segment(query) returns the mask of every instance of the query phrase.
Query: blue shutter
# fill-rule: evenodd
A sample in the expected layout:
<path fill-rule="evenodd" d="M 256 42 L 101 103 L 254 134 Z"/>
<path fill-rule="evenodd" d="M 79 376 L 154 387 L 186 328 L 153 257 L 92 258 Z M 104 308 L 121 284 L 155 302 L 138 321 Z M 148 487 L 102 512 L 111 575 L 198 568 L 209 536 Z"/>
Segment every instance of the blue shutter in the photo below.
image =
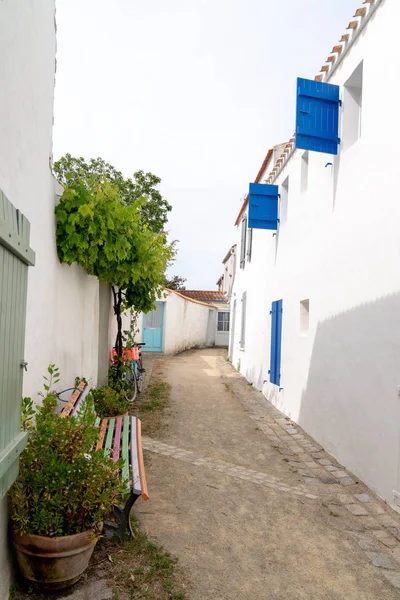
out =
<path fill-rule="evenodd" d="M 270 377 L 270 382 L 275 384 L 276 360 L 276 302 L 272 302 L 272 308 L 270 313 L 271 315 L 271 333 L 270 356 L 270 369 L 269 373 Z"/>
<path fill-rule="evenodd" d="M 280 387 L 281 373 L 281 348 L 282 326 L 282 314 L 283 310 L 282 305 L 283 304 L 282 300 L 276 301 L 276 344 L 275 375 L 275 384 Z"/>
<path fill-rule="evenodd" d="M 339 98 L 339 86 L 313 80 L 298 78 L 297 83 L 296 126 L 295 140 L 296 148 L 337 155 L 338 151 L 338 145 L 340 141 L 338 136 L 339 116 L 339 106 L 341 102 Z"/>
<path fill-rule="evenodd" d="M 251 228 L 277 230 L 278 218 L 278 186 L 274 185 L 264 184 L 250 183 L 249 189 L 248 208 L 248 227 Z"/>
<path fill-rule="evenodd" d="M 283 300 L 272 302 L 271 315 L 271 335 L 270 358 L 270 382 L 276 385 L 280 386 L 280 379 L 281 375 L 280 371 L 281 367 L 281 344 L 282 324 Z"/>

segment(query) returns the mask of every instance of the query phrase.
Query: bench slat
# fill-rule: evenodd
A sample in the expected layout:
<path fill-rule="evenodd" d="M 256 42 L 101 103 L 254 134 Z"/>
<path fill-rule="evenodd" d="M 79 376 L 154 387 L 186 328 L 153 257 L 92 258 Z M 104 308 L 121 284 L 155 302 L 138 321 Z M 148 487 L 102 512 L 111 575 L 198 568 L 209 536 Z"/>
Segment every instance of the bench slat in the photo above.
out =
<path fill-rule="evenodd" d="M 71 415 L 77 418 L 78 418 L 79 414 L 78 416 L 79 411 L 81 408 L 86 397 L 90 391 L 90 387 L 86 386 L 76 401 L 72 409 Z"/>
<path fill-rule="evenodd" d="M 138 454 L 138 458 L 140 479 L 142 492 L 142 498 L 147 501 L 149 498 L 146 478 L 144 466 L 143 452 L 142 448 L 141 439 L 141 423 L 140 419 L 136 419 L 136 430 L 138 446 L 137 448 Z"/>
<path fill-rule="evenodd" d="M 96 428 L 99 427 L 101 421 L 100 417 L 97 416 L 95 422 L 95 426 Z"/>
<path fill-rule="evenodd" d="M 102 449 L 107 428 L 108 422 L 108 418 L 104 418 L 101 423 L 101 425 L 98 440 L 96 446 L 96 450 Z"/>
<path fill-rule="evenodd" d="M 70 399 L 64 407 L 60 414 L 61 417 L 64 418 L 70 415 L 70 414 L 73 409 L 75 404 L 84 388 L 85 388 L 85 382 L 81 381 L 71 395 Z"/>
<path fill-rule="evenodd" d="M 139 495 L 142 493 L 141 486 L 139 469 L 137 447 L 137 438 L 136 421 L 136 417 L 131 417 L 131 457 L 132 479 L 132 488 L 134 494 Z"/>
<path fill-rule="evenodd" d="M 106 438 L 105 449 L 106 453 L 109 454 L 111 448 L 113 437 L 114 427 L 115 421 L 114 417 L 109 419 L 109 424 Z"/>
<path fill-rule="evenodd" d="M 116 422 L 115 433 L 113 447 L 113 453 L 112 458 L 114 462 L 117 462 L 119 458 L 120 450 L 121 435 L 122 427 L 122 423 L 123 417 L 121 417 L 123 416 L 117 417 Z"/>
<path fill-rule="evenodd" d="M 122 472 L 122 477 L 126 484 L 127 493 L 131 492 L 130 491 L 129 472 L 129 431 L 130 421 L 128 416 L 124 416 L 123 421 L 122 451 L 122 457 L 124 461 Z"/>

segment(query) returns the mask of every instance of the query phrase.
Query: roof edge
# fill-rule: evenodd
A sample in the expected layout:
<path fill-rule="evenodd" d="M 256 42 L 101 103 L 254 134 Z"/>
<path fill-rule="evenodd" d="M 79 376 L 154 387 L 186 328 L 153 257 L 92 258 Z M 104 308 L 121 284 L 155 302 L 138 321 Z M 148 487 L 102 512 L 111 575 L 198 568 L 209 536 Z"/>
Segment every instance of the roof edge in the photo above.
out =
<path fill-rule="evenodd" d="M 263 174 L 269 163 L 273 154 L 273 148 L 268 150 L 268 152 L 259 170 L 255 179 L 254 183 L 259 183 L 263 175 Z M 238 225 L 243 214 L 248 204 L 248 194 L 247 194 L 237 217 L 234 225 L 236 226 Z"/>
<path fill-rule="evenodd" d="M 195 303 L 200 305 L 209 307 L 217 310 L 217 307 L 211 304 L 196 300 L 179 293 L 177 290 L 173 290 L 168 288 L 164 288 L 165 290 L 166 291 L 174 294 L 187 301 Z"/>

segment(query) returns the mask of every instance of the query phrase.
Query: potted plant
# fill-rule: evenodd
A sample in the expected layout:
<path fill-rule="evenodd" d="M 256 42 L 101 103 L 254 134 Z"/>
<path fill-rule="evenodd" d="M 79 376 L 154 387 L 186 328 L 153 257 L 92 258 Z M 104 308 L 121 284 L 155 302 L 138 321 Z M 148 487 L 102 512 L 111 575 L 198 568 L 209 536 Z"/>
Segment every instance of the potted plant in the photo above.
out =
<path fill-rule="evenodd" d="M 105 515 L 114 503 L 118 504 L 123 493 L 123 483 L 119 474 L 121 465 L 115 462 L 101 450 L 94 450 L 99 430 L 95 426 L 95 418 L 92 399 L 89 395 L 77 418 L 61 418 L 56 414 L 57 402 L 56 395 L 49 391 L 59 373 L 52 364 L 49 368 L 50 380 L 45 386 L 46 394 L 41 405 L 36 411 L 34 424 L 25 414 L 22 420 L 29 432 L 29 442 L 21 456 L 19 476 L 10 491 L 11 515 L 13 526 L 13 538 L 20 570 L 25 584 L 34 588 L 51 591 L 69 587 L 77 581 L 86 569 L 96 542 L 99 537 Z M 23 407 L 32 412 L 32 404 L 25 400 Z"/>

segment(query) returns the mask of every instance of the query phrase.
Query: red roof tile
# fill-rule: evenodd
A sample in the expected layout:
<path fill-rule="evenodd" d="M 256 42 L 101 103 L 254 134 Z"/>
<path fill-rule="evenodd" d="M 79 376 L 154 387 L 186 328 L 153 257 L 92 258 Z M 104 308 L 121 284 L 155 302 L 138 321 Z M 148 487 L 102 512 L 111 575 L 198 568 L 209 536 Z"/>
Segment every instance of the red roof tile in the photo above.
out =
<path fill-rule="evenodd" d="M 180 294 L 189 298 L 197 300 L 203 302 L 226 302 L 226 297 L 224 293 L 216 290 L 179 290 Z"/>

